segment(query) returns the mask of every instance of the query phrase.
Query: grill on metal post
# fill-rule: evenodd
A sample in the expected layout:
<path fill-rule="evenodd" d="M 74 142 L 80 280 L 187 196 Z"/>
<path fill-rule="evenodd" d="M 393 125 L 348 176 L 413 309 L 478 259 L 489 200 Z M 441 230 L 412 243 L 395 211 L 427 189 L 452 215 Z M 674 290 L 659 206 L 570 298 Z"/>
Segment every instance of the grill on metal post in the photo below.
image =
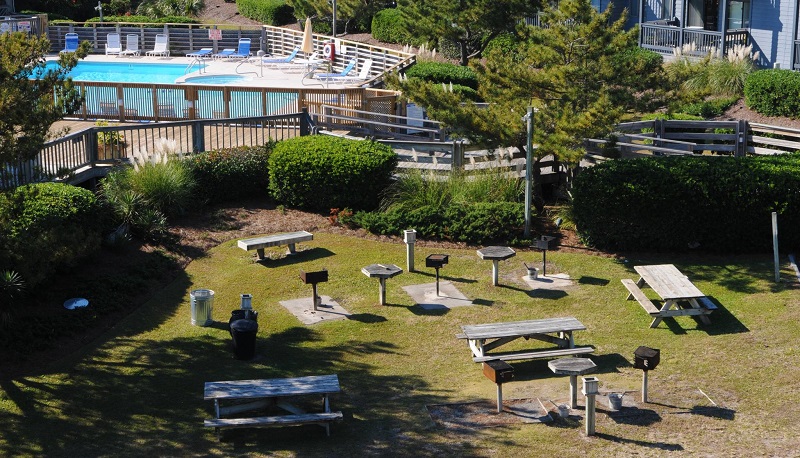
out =
<path fill-rule="evenodd" d="M 436 295 L 439 296 L 439 269 L 448 263 L 449 255 L 443 254 L 432 254 L 426 257 L 426 267 L 431 268 L 435 268 L 436 274 Z"/>
<path fill-rule="evenodd" d="M 320 271 L 306 272 L 301 270 L 300 275 L 300 279 L 306 284 L 312 284 L 312 294 L 313 306 L 314 310 L 318 310 L 317 306 L 321 304 L 321 298 L 317 294 L 317 284 L 321 282 L 328 282 L 328 271 L 324 269 Z"/>
<path fill-rule="evenodd" d="M 538 239 L 534 241 L 533 249 L 534 248 L 542 250 L 543 255 L 542 276 L 546 276 L 546 254 L 549 249 L 550 242 L 557 237 L 551 236 L 543 236 Z"/>
<path fill-rule="evenodd" d="M 641 369 L 643 370 L 642 392 L 642 400 L 644 403 L 648 402 L 647 394 L 648 384 L 648 371 L 656 368 L 660 361 L 660 350 L 651 348 L 644 346 L 639 346 L 634 353 L 634 368 Z"/>

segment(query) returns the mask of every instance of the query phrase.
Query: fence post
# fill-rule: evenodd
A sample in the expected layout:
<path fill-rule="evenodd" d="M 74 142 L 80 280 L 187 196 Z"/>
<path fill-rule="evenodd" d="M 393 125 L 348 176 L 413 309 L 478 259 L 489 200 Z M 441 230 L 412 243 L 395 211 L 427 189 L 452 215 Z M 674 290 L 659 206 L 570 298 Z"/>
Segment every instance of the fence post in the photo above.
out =
<path fill-rule="evenodd" d="M 749 128 L 748 121 L 744 120 L 739 120 L 737 123 L 736 141 L 735 150 L 735 157 L 745 157 L 747 150 L 747 135 Z"/>
<path fill-rule="evenodd" d="M 665 132 L 664 123 L 664 119 L 654 119 L 654 135 L 657 140 L 654 140 L 654 145 L 661 148 L 664 144 L 660 141 L 664 136 L 664 130 Z"/>
<path fill-rule="evenodd" d="M 300 117 L 300 136 L 305 136 L 311 134 L 310 118 L 307 107 L 303 107 L 301 110 L 302 113 Z"/>
<path fill-rule="evenodd" d="M 451 155 L 452 159 L 451 171 L 462 170 L 463 168 L 464 153 L 464 149 L 463 140 L 454 140 L 452 143 Z"/>
<path fill-rule="evenodd" d="M 198 120 L 193 122 L 192 129 L 194 152 L 205 152 L 204 135 L 203 122 Z"/>
<path fill-rule="evenodd" d="M 87 145 L 88 161 L 93 168 L 95 166 L 98 159 L 98 142 L 97 131 L 93 128 L 86 131 L 87 139 L 86 137 Z"/>

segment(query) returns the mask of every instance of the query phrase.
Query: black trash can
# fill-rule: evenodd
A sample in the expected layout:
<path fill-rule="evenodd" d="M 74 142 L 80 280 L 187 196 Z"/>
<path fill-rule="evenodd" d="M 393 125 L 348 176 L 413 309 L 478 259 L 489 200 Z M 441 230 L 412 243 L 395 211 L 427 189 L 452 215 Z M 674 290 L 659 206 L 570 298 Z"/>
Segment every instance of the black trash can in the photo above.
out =
<path fill-rule="evenodd" d="M 229 331 L 230 327 L 234 321 L 245 319 L 255 321 L 257 322 L 258 312 L 251 310 L 238 309 L 232 311 L 231 316 L 229 320 Z"/>
<path fill-rule="evenodd" d="M 257 321 L 250 319 L 240 319 L 234 321 L 229 325 L 233 343 L 234 358 L 241 360 L 249 360 L 253 358 L 255 354 L 256 337 L 258 329 L 258 325 Z"/>

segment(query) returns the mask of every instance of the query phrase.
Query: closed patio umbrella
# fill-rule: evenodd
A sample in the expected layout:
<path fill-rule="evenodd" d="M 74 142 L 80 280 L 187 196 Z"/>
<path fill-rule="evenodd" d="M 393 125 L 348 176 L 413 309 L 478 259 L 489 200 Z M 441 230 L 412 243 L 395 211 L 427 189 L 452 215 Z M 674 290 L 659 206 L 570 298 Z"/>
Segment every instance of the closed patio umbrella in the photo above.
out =
<path fill-rule="evenodd" d="M 310 17 L 307 17 L 305 24 L 303 37 L 301 49 L 306 56 L 310 55 L 313 51 L 312 26 Z"/>

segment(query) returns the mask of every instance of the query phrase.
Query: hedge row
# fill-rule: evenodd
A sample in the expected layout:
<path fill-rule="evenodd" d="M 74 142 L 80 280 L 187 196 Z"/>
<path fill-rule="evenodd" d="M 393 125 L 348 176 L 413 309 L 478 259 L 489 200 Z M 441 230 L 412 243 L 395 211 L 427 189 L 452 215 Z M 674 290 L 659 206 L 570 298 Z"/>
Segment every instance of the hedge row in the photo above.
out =
<path fill-rule="evenodd" d="M 406 71 L 407 78 L 418 78 L 430 82 L 437 83 L 441 83 L 465 86 L 477 90 L 478 86 L 478 81 L 477 76 L 473 70 L 467 67 L 452 64 L 435 62 L 421 62 L 416 64 Z"/>
<path fill-rule="evenodd" d="M 237 5 L 239 13 L 245 17 L 261 22 L 268 25 L 277 26 L 285 25 L 295 22 L 294 11 L 292 7 L 287 4 L 285 0 L 237 0 Z"/>
<path fill-rule="evenodd" d="M 321 135 L 315 135 L 289 139 L 278 143 L 269 159 L 269 187 L 272 197 L 283 204 L 318 211 L 328 211 L 333 208 L 372 209 L 377 207 L 381 192 L 388 186 L 397 163 L 397 156 L 390 147 L 371 141 L 356 141 Z"/>
<path fill-rule="evenodd" d="M 36 286 L 59 269 L 73 264 L 80 258 L 91 254 L 99 248 L 103 224 L 102 213 L 97 199 L 91 191 L 73 186 L 55 183 L 38 183 L 19 187 L 6 193 L 0 193 L 0 270 L 14 270 L 21 274 L 30 288 Z"/>
<path fill-rule="evenodd" d="M 124 23 L 155 23 L 198 24 L 202 23 L 200 20 L 184 16 L 168 16 L 156 18 L 140 15 L 117 15 L 112 16 L 104 16 L 103 22 Z M 100 22 L 100 17 L 95 17 L 87 20 L 86 22 Z"/>
<path fill-rule="evenodd" d="M 194 155 L 187 159 L 187 163 L 197 182 L 197 192 L 201 201 L 210 202 L 220 202 L 266 195 L 268 191 L 268 160 L 275 143 L 271 142 L 266 145 L 253 147 L 244 147 L 214 151 Z"/>
<path fill-rule="evenodd" d="M 795 118 L 800 117 L 800 73 L 790 70 L 768 69 L 754 72 L 749 75 L 745 83 L 744 91 L 746 105 L 755 111 L 768 116 L 781 116 Z"/>
<path fill-rule="evenodd" d="M 414 228 L 420 238 L 436 238 L 478 244 L 497 242 L 507 243 L 518 238 L 521 234 L 524 223 L 524 205 L 516 202 L 479 202 L 468 205 L 452 205 L 443 210 L 433 206 L 424 206 L 410 211 L 366 212 L 358 212 L 352 217 L 355 223 L 372 233 L 386 235 L 400 235 L 404 229 Z"/>
<path fill-rule="evenodd" d="M 782 227 L 793 228 L 800 224 L 800 155 L 736 158 L 726 157 L 676 157 L 610 161 L 585 170 L 575 178 L 573 190 L 573 216 L 579 233 L 586 243 L 601 249 L 641 251 L 675 251 L 698 250 L 714 252 L 736 252 L 763 251 L 771 249 L 771 212 L 778 212 Z M 780 230 L 781 246 L 786 249 L 800 247 L 800 231 Z"/>

